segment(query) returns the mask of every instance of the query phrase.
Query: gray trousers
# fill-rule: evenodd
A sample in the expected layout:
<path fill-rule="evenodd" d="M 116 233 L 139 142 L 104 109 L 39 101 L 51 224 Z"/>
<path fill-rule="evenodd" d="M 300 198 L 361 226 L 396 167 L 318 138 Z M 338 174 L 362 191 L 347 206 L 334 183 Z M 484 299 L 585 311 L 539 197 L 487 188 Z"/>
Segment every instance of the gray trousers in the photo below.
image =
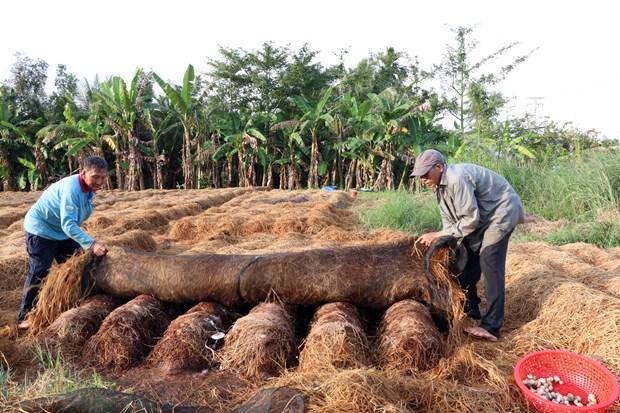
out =
<path fill-rule="evenodd" d="M 495 336 L 499 337 L 504 320 L 505 290 L 505 273 L 506 259 L 509 239 L 512 231 L 498 242 L 485 248 L 482 252 L 473 250 L 466 246 L 468 253 L 468 262 L 463 272 L 458 278 L 459 283 L 466 292 L 465 312 L 471 317 L 480 320 L 480 326 Z M 479 307 L 480 302 L 476 285 L 484 273 L 487 304 L 485 313 L 481 315 Z"/>

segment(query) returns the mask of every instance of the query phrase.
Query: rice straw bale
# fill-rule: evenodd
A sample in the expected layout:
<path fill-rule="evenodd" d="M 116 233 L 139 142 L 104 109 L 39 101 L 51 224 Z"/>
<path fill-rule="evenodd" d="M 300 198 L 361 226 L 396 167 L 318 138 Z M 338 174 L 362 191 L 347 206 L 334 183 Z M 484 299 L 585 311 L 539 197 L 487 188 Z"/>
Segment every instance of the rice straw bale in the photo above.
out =
<path fill-rule="evenodd" d="M 19 308 L 22 296 L 22 289 L 16 289 L 12 290 L 0 290 L 0 302 L 1 306 L 0 311 L 0 327 L 5 325 L 10 326 L 15 326 L 16 319 L 18 308 Z"/>
<path fill-rule="evenodd" d="M 220 304 L 203 302 L 194 306 L 183 315 L 172 321 L 166 330 L 163 337 L 155 346 L 146 361 L 148 365 L 157 367 L 168 372 L 175 372 L 185 370 L 199 371 L 212 367 L 214 354 L 221 340 L 212 338 L 213 334 L 225 332 L 231 323 L 230 315 Z"/>
<path fill-rule="evenodd" d="M 369 369 L 345 369 L 347 370 L 326 371 L 314 373 L 295 373 L 288 374 L 276 380 L 275 385 L 286 385 L 300 390 L 306 399 L 307 413 L 374 413 L 378 412 L 391 413 L 409 413 L 408 405 L 415 399 L 412 387 L 405 381 L 401 375 Z"/>
<path fill-rule="evenodd" d="M 45 330 L 40 337 L 41 341 L 59 348 L 62 350 L 63 354 L 69 354 L 81 349 L 84 344 L 92 335 L 96 333 L 104 319 L 120 304 L 120 300 L 108 295 L 95 295 L 85 299 L 78 307 L 68 310 L 63 313 L 49 326 Z"/>
<path fill-rule="evenodd" d="M 151 347 L 163 333 L 170 321 L 160 301 L 148 295 L 141 295 L 111 312 L 103 322 L 98 332 L 87 341 L 83 354 L 83 360 L 107 371 L 119 373 L 137 365 L 148 353 Z"/>
<path fill-rule="evenodd" d="M 119 246 L 143 251 L 154 252 L 157 248 L 157 244 L 153 237 L 147 232 L 143 230 L 131 230 L 120 235 L 109 239 L 105 239 L 104 241 L 107 246 Z"/>
<path fill-rule="evenodd" d="M 596 358 L 603 361 L 616 375 L 620 375 L 620 305 L 620 299 L 605 293 L 590 288 L 580 283 L 574 282 L 565 282 L 557 287 L 545 300 L 537 317 L 517 331 L 514 338 L 514 351 L 518 354 L 525 354 L 529 352 L 544 349 L 565 349 Z"/>
<path fill-rule="evenodd" d="M 412 254 L 410 239 L 403 242 L 378 245 L 367 245 L 265 254 L 195 254 L 174 255 L 132 251 L 117 247 L 110 247 L 108 254 L 94 270 L 95 283 L 102 291 L 124 297 L 131 297 L 140 293 L 152 295 L 164 301 L 179 302 L 216 301 L 226 305 L 257 304 L 267 299 L 272 291 L 286 303 L 307 306 L 313 306 L 327 302 L 344 301 L 380 309 L 406 298 L 412 298 L 427 303 L 430 299 L 428 292 L 429 281 L 423 274 L 421 258 Z M 443 312 L 450 303 L 447 295 L 440 301 L 430 303 Z"/>
<path fill-rule="evenodd" d="M 4 209 L 0 211 L 0 229 L 4 229 L 9 227 L 17 221 L 22 220 L 26 213 L 29 208 L 29 206 L 25 207 L 20 207 L 16 208 Z"/>
<path fill-rule="evenodd" d="M 83 223 L 83 229 L 89 232 L 97 231 L 101 231 L 106 229 L 114 224 L 114 221 L 108 216 L 100 214 L 100 211 L 97 211 L 93 216 Z"/>
<path fill-rule="evenodd" d="M 405 376 L 399 371 L 360 368 L 354 369 L 324 371 L 311 373 L 292 371 L 270 382 L 268 386 L 287 386 L 299 389 L 305 396 L 308 413 L 374 413 L 378 412 L 393 413 L 464 413 L 529 412 L 523 400 L 510 398 L 511 394 L 506 392 L 506 386 L 499 388 L 482 384 L 474 385 L 466 385 L 453 380 L 436 377 L 429 372 L 417 372 Z"/>
<path fill-rule="evenodd" d="M 274 218 L 274 221 L 271 228 L 271 232 L 274 234 L 300 233 L 304 233 L 307 225 L 306 223 L 307 219 L 303 214 L 295 215 L 297 214 L 283 214 Z"/>
<path fill-rule="evenodd" d="M 194 239 L 198 238 L 199 234 L 198 227 L 195 222 L 196 217 L 192 219 L 183 219 L 177 220 L 173 222 L 169 231 L 168 236 L 172 239 L 178 240 L 189 239 Z"/>
<path fill-rule="evenodd" d="M 204 210 L 198 202 L 188 202 L 183 204 L 174 206 L 161 210 L 161 214 L 169 221 L 173 221 L 183 217 L 197 215 Z"/>
<path fill-rule="evenodd" d="M 385 370 L 403 370 L 409 373 L 416 371 L 421 371 L 429 369 L 437 363 L 442 353 L 443 338 L 433 321 L 427 308 L 422 304 L 413 300 L 403 300 L 393 305 L 385 312 L 380 325 L 378 341 L 375 348 L 377 361 Z"/>
<path fill-rule="evenodd" d="M 252 309 L 249 314 L 238 319 L 226 336 L 224 345 L 218 357 L 224 370 L 232 370 L 237 372 L 242 376 L 248 379 L 260 379 L 279 374 L 281 370 L 285 369 L 292 358 L 295 350 L 294 333 L 294 325 L 291 315 L 282 305 L 274 303 L 261 303 Z"/>
<path fill-rule="evenodd" d="M 315 312 L 310 330 L 305 340 L 299 359 L 299 370 L 306 372 L 335 369 L 364 367 L 369 364 L 368 340 L 357 308 L 351 304 L 342 302 L 336 302 L 323 305 Z"/>
<path fill-rule="evenodd" d="M 600 248 L 595 245 L 579 242 L 581 243 L 573 243 L 564 245 L 558 248 L 563 252 L 576 257 L 593 266 L 597 266 L 610 260 L 613 259 L 613 255 L 605 249 Z"/>
<path fill-rule="evenodd" d="M 43 281 L 39 292 L 38 297 L 32 310 L 27 316 L 31 324 L 29 332 L 36 335 L 53 322 L 64 312 L 75 307 L 83 296 L 82 287 L 82 277 L 89 263 L 94 256 L 89 250 L 84 253 L 77 253 L 61 264 L 53 264 L 47 276 Z"/>
<path fill-rule="evenodd" d="M 25 276 L 27 272 L 27 257 L 22 253 L 13 255 L 0 259 L 0 291 L 11 290 L 23 287 Z M 25 246 L 24 251 L 25 253 Z"/>
<path fill-rule="evenodd" d="M 146 230 L 155 230 L 163 227 L 169 222 L 160 212 L 153 210 L 148 210 L 144 211 L 140 210 L 140 211 L 130 216 L 120 218 L 114 225 L 106 229 L 106 233 L 114 235 L 119 235 L 129 230 L 135 229 Z"/>

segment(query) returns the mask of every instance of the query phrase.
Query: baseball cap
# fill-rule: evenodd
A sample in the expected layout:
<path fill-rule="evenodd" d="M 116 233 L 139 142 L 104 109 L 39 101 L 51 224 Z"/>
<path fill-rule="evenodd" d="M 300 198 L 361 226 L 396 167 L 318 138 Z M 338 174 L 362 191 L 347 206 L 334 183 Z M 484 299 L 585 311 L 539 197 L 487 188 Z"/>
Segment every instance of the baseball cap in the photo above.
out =
<path fill-rule="evenodd" d="M 416 159 L 414 169 L 410 176 L 422 176 L 426 174 L 434 165 L 439 164 L 446 164 L 443 155 L 438 151 L 433 149 L 429 149 L 422 152 Z"/>

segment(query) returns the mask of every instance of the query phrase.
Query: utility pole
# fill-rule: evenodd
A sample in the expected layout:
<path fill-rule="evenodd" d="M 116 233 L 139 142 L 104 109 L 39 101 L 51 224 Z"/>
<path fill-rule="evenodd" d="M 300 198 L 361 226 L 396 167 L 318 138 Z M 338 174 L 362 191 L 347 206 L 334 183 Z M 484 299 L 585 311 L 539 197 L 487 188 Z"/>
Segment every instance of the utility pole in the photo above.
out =
<path fill-rule="evenodd" d="M 530 117 L 531 117 L 535 123 L 538 123 L 538 112 L 543 110 L 544 104 L 543 102 L 545 98 L 541 96 L 534 96 L 532 97 L 528 97 L 529 102 L 526 106 L 526 118 L 528 125 L 529 129 Z"/>

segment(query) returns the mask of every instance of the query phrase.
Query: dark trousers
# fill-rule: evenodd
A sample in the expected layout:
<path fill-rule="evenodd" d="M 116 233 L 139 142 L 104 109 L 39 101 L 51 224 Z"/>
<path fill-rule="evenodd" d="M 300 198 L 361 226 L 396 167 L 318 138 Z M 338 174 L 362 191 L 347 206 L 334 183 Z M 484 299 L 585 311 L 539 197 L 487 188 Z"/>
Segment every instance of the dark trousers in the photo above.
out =
<path fill-rule="evenodd" d="M 25 238 L 28 256 L 28 271 L 24 286 L 22 298 L 18 316 L 18 322 L 23 321 L 28 313 L 32 308 L 38 293 L 41 282 L 47 275 L 54 259 L 59 263 L 63 262 L 77 251 L 81 250 L 80 244 L 69 238 L 65 240 L 59 241 L 51 240 L 25 232 Z"/>
<path fill-rule="evenodd" d="M 468 262 L 463 272 L 458 278 L 459 283 L 466 292 L 465 312 L 474 319 L 480 319 L 480 326 L 492 334 L 499 337 L 504 318 L 505 290 L 505 266 L 509 239 L 512 231 L 497 243 L 486 247 L 482 252 L 471 250 L 467 245 L 468 257 Z M 480 301 L 477 292 L 476 285 L 480 279 L 481 273 L 484 274 L 487 304 L 485 313 L 481 315 L 479 307 Z"/>

